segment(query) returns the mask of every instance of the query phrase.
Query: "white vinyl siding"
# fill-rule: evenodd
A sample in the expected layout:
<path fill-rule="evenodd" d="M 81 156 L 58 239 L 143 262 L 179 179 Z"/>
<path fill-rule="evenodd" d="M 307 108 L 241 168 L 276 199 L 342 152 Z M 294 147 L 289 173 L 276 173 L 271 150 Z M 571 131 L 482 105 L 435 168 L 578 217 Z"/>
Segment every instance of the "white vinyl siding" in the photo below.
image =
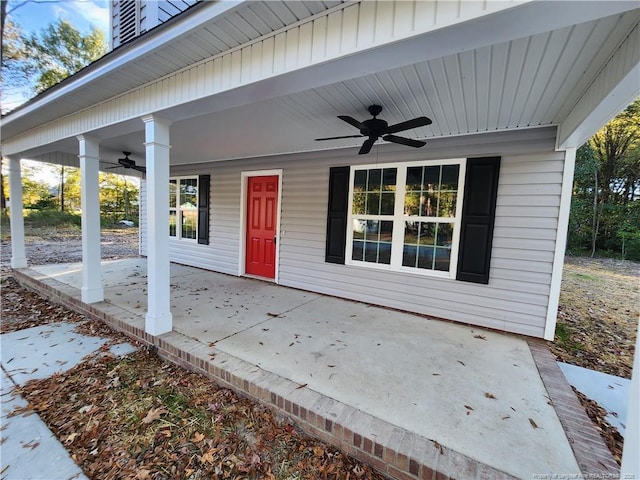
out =
<path fill-rule="evenodd" d="M 196 172 L 185 166 L 171 172 L 176 175 L 211 174 L 210 246 L 170 242 L 171 261 L 237 275 L 241 244 L 240 205 L 241 172 L 245 171 L 283 168 L 281 227 L 279 242 L 279 284 L 481 326 L 539 337 L 543 337 L 549 297 L 561 188 L 564 154 L 553 150 L 555 129 L 543 128 L 517 132 L 433 140 L 423 149 L 380 149 L 379 163 L 494 155 L 502 156 L 489 285 L 481 285 L 449 279 L 345 265 L 325 263 L 325 243 L 329 169 L 333 166 L 370 164 L 370 157 L 329 152 L 202 164 Z M 483 140 L 474 145 L 473 139 Z"/>

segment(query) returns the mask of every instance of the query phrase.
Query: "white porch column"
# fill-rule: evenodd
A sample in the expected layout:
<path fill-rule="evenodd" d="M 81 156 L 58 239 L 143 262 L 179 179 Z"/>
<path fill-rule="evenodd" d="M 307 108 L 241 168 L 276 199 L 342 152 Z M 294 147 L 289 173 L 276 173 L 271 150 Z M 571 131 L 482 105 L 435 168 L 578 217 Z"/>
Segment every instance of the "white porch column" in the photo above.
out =
<path fill-rule="evenodd" d="M 96 303 L 104 300 L 104 293 L 101 278 L 101 263 L 99 191 L 99 142 L 94 138 L 80 134 L 77 138 L 79 142 L 79 157 L 81 173 L 82 238 L 83 276 L 83 282 L 81 290 L 82 301 L 86 303 Z"/>
<path fill-rule="evenodd" d="M 638 326 L 632 373 L 627 410 L 625 437 L 623 448 L 621 471 L 621 478 L 636 478 L 640 479 L 640 323 Z"/>
<path fill-rule="evenodd" d="M 10 157 L 8 167 L 9 174 L 10 218 L 12 254 L 11 261 L 11 267 L 15 269 L 27 267 L 27 260 L 25 250 L 25 241 L 23 211 L 23 199 L 20 158 Z"/>
<path fill-rule="evenodd" d="M 172 331 L 172 315 L 170 309 L 170 273 L 169 250 L 169 166 L 170 158 L 169 127 L 172 122 L 150 115 L 142 118 L 145 125 L 146 166 L 147 188 L 147 257 L 148 307 L 145 322 L 145 331 L 150 334 L 156 336 Z"/>

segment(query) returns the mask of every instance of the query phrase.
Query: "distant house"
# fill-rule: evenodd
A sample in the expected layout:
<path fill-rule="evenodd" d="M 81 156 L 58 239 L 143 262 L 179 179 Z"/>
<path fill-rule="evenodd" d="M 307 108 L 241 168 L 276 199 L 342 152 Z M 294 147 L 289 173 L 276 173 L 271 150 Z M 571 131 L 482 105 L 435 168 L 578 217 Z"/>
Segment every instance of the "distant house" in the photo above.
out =
<path fill-rule="evenodd" d="M 113 50 L 103 58 L 3 118 L 3 152 L 17 173 L 20 158 L 82 165 L 88 245 L 97 239 L 97 169 L 112 165 L 129 152 L 123 167 L 146 167 L 143 184 L 141 252 L 149 258 L 148 332 L 157 335 L 170 330 L 169 260 L 238 276 L 254 276 L 283 285 L 550 340 L 555 329 L 576 149 L 640 93 L 640 10 L 636 1 L 579 2 L 351 1 L 130 2 L 113 1 Z M 86 302 L 102 301 L 102 285 L 89 274 L 83 292 Z M 377 118 L 400 127 L 388 129 L 367 122 L 371 105 L 383 106 Z M 90 271 L 99 267 L 99 249 L 88 249 L 84 268 Z M 20 235 L 14 238 L 14 266 L 25 264 Z M 317 138 L 352 137 L 321 141 Z"/>

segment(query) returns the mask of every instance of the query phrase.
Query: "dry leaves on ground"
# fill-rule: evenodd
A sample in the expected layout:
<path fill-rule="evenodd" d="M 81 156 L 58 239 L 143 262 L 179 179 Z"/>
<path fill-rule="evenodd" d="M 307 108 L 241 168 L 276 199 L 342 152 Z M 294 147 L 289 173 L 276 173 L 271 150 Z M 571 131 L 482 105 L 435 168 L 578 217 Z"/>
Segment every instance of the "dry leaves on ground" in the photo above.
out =
<path fill-rule="evenodd" d="M 640 275 L 640 264 L 635 262 L 606 259 L 577 258 L 567 257 L 565 262 L 555 342 L 548 345 L 558 360 L 602 372 L 630 379 L 640 310 L 640 290 L 638 282 Z"/>
<path fill-rule="evenodd" d="M 384 478 L 365 465 L 329 446 L 304 435 L 294 425 L 276 417 L 269 409 L 217 386 L 208 379 L 162 360 L 144 347 L 127 357 L 116 357 L 105 347 L 72 369 L 43 380 L 32 381 L 18 390 L 30 403 L 25 409 L 11 413 L 37 412 L 66 448 L 88 477 L 98 479 L 129 479 L 142 480 L 219 478 L 232 480 L 269 479 L 361 479 L 380 480 Z M 107 345 L 131 340 L 101 323 L 85 318 L 20 287 L 11 277 L 2 282 L 3 332 L 62 320 L 76 322 L 78 330 L 87 335 L 97 335 L 108 338 Z M 13 320 L 5 322 L 5 314 Z"/>
<path fill-rule="evenodd" d="M 200 478 L 243 479 L 317 478 L 338 479 L 357 478 L 383 480 L 382 476 L 333 448 L 305 436 L 293 425 L 277 418 L 269 409 L 217 386 L 205 378 L 163 361 L 145 348 L 127 357 L 119 359 L 107 352 L 102 352 L 69 371 L 47 379 L 30 382 L 20 390 L 30 403 L 28 408 L 35 410 L 58 437 L 64 442 L 72 457 L 90 478 L 111 479 L 121 478 L 138 479 Z"/>

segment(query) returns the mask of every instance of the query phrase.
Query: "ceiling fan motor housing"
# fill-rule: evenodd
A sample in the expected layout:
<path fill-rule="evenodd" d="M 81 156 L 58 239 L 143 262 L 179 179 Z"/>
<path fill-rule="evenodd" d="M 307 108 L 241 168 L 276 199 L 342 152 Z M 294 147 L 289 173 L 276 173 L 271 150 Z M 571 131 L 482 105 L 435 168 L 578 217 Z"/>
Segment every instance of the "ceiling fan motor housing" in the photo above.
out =
<path fill-rule="evenodd" d="M 361 135 L 372 137 L 378 137 L 383 134 L 388 125 L 386 121 L 376 118 L 372 119 L 367 119 L 361 123 L 366 127 L 360 130 Z"/>

